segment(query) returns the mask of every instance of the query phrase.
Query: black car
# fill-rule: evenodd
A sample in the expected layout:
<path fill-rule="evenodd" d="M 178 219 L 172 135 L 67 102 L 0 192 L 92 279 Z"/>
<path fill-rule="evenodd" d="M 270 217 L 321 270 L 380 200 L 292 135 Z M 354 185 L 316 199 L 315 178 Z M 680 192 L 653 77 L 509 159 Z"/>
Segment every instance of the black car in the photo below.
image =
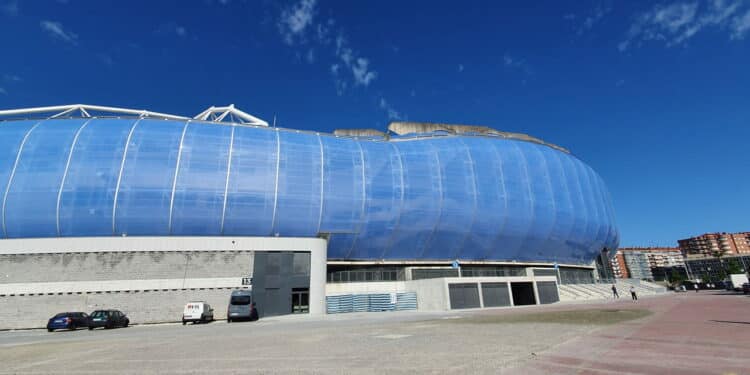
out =
<path fill-rule="evenodd" d="M 48 332 L 52 332 L 56 329 L 69 329 L 74 330 L 80 327 L 88 327 L 88 314 L 81 312 L 65 312 L 57 314 L 53 317 L 48 320 L 47 327 Z"/>
<path fill-rule="evenodd" d="M 96 310 L 89 315 L 88 326 L 89 330 L 93 330 L 94 328 L 101 327 L 108 329 L 116 327 L 127 327 L 129 324 L 129 320 L 125 314 L 118 310 Z"/>

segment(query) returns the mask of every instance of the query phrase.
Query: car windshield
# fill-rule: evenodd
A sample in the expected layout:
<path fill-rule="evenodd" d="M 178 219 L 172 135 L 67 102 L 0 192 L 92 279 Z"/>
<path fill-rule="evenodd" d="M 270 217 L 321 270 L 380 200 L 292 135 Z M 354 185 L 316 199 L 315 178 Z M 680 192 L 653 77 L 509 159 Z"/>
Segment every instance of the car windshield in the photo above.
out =
<path fill-rule="evenodd" d="M 69 315 L 68 313 L 60 313 L 56 314 L 53 318 L 60 318 L 65 317 Z"/>
<path fill-rule="evenodd" d="M 105 311 L 96 311 L 90 315 L 92 316 L 90 317 L 107 317 L 109 314 L 109 312 Z"/>
<path fill-rule="evenodd" d="M 232 296 L 230 302 L 233 305 L 246 305 L 250 304 L 251 300 L 251 297 L 246 295 L 241 295 L 239 296 Z"/>

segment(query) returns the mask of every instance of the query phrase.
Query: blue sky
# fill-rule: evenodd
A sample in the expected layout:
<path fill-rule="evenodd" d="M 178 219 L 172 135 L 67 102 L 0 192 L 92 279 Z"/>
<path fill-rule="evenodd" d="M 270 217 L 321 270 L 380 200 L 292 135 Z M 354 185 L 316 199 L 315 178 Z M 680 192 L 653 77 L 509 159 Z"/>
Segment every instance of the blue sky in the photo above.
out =
<path fill-rule="evenodd" d="M 750 0 L 641 2 L 631 1 L 519 2 L 355 1 L 272 1 L 208 0 L 147 2 L 131 1 L 0 1 L 0 108 L 82 103 L 137 108 L 193 116 L 210 105 L 233 104 L 270 122 L 276 115 L 278 126 L 325 131 L 348 127 L 385 128 L 391 119 L 489 125 L 502 130 L 527 133 L 568 148 L 603 176 L 613 196 L 623 246 L 675 245 L 677 239 L 710 231 L 750 231 Z"/>

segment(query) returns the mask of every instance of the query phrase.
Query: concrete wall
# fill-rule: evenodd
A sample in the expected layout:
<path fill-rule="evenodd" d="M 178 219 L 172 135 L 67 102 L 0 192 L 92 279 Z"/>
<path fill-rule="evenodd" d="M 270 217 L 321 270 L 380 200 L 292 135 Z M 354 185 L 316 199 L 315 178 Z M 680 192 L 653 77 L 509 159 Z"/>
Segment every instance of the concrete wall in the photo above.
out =
<path fill-rule="evenodd" d="M 204 251 L 178 252 L 113 252 L 77 253 L 17 254 L 0 255 L 0 283 L 22 283 L 107 280 L 208 278 L 229 277 L 244 277 L 252 274 L 253 256 L 252 251 L 224 251 L 214 252 Z"/>
<path fill-rule="evenodd" d="M 129 314 L 133 323 L 172 321 L 180 318 L 184 303 L 190 300 L 204 300 L 217 306 L 217 316 L 224 316 L 230 289 L 242 286 L 242 278 L 250 276 L 253 269 L 253 253 L 261 251 L 302 251 L 310 253 L 310 314 L 325 314 L 327 240 L 315 238 L 241 237 L 92 237 L 85 238 L 5 239 L 0 241 L 0 329 L 38 327 L 55 313 L 67 311 L 89 311 L 103 307 L 118 308 Z"/>
<path fill-rule="evenodd" d="M 182 312 L 185 304 L 190 301 L 207 301 L 214 309 L 215 319 L 226 319 L 226 310 L 232 288 L 219 289 L 135 292 L 121 292 L 80 294 L 44 295 L 0 297 L 0 329 L 35 328 L 44 328 L 49 318 L 60 312 L 79 311 L 90 313 L 94 310 L 110 308 L 122 310 L 128 316 L 132 324 L 181 321 Z"/>

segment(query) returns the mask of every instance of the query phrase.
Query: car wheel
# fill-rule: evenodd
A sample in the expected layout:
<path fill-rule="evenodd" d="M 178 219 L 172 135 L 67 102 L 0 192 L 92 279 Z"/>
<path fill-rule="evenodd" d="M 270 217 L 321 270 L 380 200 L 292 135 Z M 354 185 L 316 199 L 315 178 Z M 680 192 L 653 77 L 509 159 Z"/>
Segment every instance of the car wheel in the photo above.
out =
<path fill-rule="evenodd" d="M 182 325 L 186 325 L 187 321 L 186 323 L 186 320 L 182 320 Z"/>
<path fill-rule="evenodd" d="M 94 327 L 88 327 L 88 331 L 89 329 L 90 331 L 94 329 Z"/>
<path fill-rule="evenodd" d="M 124 322 L 124 326 L 122 327 L 127 328 L 129 324 L 129 320 L 127 320 Z"/>
<path fill-rule="evenodd" d="M 52 332 L 55 330 L 51 329 L 48 328 L 47 330 L 48 332 Z"/>
<path fill-rule="evenodd" d="M 231 323 L 231 319 L 227 318 L 227 323 Z"/>

